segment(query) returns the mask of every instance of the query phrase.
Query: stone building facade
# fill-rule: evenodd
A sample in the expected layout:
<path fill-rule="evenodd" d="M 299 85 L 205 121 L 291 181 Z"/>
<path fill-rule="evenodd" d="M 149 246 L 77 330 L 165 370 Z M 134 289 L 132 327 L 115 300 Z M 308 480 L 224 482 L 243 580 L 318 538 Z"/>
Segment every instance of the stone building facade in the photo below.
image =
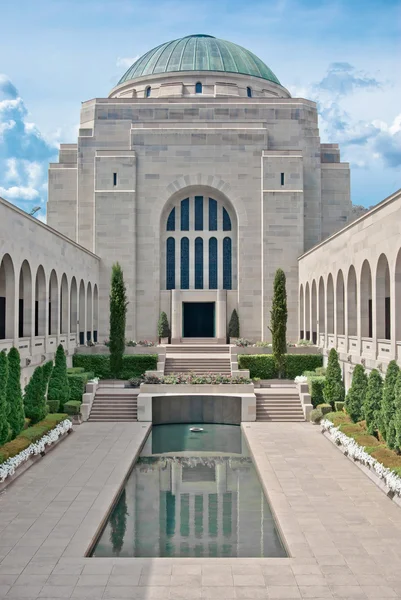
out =
<path fill-rule="evenodd" d="M 349 165 L 342 162 L 336 145 L 320 143 L 316 103 L 300 98 L 292 98 L 269 68 L 252 53 L 236 45 L 208 36 L 194 35 L 159 46 L 138 59 L 108 96 L 83 102 L 77 144 L 61 144 L 58 163 L 49 165 L 48 225 L 100 257 L 99 304 L 99 339 L 108 336 L 108 302 L 111 265 L 118 260 L 123 268 L 128 293 L 127 338 L 156 340 L 159 311 L 166 310 L 172 329 L 172 339 L 210 337 L 225 341 L 227 323 L 234 307 L 238 310 L 242 336 L 255 340 L 267 338 L 274 275 L 279 266 L 286 272 L 289 306 L 288 339 L 298 339 L 298 257 L 346 224 L 351 213 Z"/>

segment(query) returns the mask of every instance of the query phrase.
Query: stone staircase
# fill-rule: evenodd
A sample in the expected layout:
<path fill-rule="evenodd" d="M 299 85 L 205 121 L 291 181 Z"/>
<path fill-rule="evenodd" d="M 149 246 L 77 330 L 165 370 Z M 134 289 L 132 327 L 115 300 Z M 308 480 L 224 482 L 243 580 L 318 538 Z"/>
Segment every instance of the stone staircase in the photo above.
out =
<path fill-rule="evenodd" d="M 268 421 L 272 422 L 283 421 L 305 421 L 304 414 L 297 387 L 289 385 L 287 386 L 280 386 L 261 389 L 262 390 L 255 389 L 256 399 L 256 421 Z"/>
<path fill-rule="evenodd" d="M 187 373 L 191 372 L 199 374 L 209 373 L 210 372 L 231 375 L 231 370 L 230 347 L 227 345 L 210 345 L 202 343 L 200 348 L 200 344 L 193 345 L 185 344 L 167 346 L 166 351 L 165 370 L 165 374 L 183 373 Z"/>
<path fill-rule="evenodd" d="M 137 398 L 139 391 L 132 388 L 124 388 L 125 381 L 111 381 L 103 380 L 98 387 L 96 393 L 88 419 L 91 422 L 110 422 L 133 421 L 137 421 Z"/>

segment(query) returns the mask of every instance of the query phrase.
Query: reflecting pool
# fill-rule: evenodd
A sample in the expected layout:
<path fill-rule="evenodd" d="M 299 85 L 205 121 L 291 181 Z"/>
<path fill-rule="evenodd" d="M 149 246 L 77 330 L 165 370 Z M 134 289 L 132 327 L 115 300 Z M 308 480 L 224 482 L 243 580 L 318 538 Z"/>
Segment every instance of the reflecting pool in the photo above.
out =
<path fill-rule="evenodd" d="M 283 557 L 287 555 L 274 521 L 269 504 L 265 497 L 240 427 L 235 425 L 186 424 L 154 426 L 95 547 L 91 556 L 99 557 Z M 190 427 L 201 427 L 203 432 L 191 432 Z"/>

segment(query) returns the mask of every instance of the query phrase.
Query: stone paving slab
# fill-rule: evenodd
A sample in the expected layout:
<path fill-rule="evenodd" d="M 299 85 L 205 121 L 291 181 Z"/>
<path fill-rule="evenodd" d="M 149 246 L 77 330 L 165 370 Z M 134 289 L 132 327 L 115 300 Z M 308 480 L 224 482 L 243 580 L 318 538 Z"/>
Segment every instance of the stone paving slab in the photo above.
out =
<path fill-rule="evenodd" d="M 143 442 L 150 426 L 140 423 L 86 423 L 0 495 L 0 598 L 15 599 L 63 598 L 116 600 L 120 598 L 178 600 L 198 598 L 239 599 L 302 599 L 370 599 L 401 598 L 401 510 L 309 423 L 245 423 L 243 428 L 290 554 L 288 559 L 228 559 L 189 558 L 185 559 L 85 558 L 85 553 Z"/>

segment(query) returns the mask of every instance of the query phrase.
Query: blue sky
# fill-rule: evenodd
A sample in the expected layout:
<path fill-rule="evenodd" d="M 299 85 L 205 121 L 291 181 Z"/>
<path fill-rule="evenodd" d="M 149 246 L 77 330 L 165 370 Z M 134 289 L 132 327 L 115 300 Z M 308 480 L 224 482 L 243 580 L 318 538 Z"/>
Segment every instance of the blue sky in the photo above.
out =
<path fill-rule="evenodd" d="M 401 187 L 401 95 L 400 42 L 401 0 L 196 0 L 17 0 L 1 0 L 0 31 L 0 195 L 26 210 L 41 204 L 40 218 L 45 219 L 47 191 L 47 163 L 56 159 L 58 142 L 75 142 L 81 101 L 106 96 L 134 59 L 159 43 L 194 33 L 206 33 L 235 42 L 253 51 L 268 65 L 293 95 L 306 97 L 319 102 L 321 141 L 341 143 L 342 159 L 351 162 L 352 201 L 369 207 Z"/>

